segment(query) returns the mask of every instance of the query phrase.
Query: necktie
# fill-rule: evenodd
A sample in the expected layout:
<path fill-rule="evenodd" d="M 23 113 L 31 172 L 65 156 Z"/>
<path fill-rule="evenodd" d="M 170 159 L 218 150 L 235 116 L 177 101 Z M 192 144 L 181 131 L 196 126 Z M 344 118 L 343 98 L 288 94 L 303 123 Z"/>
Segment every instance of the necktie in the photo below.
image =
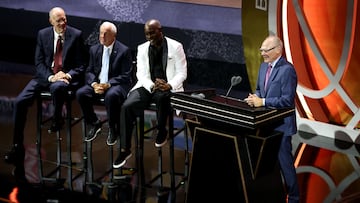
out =
<path fill-rule="evenodd" d="M 267 84 L 270 76 L 272 66 L 270 65 L 272 64 L 269 64 L 267 70 L 265 78 L 265 87 L 264 85 L 266 91 L 267 88 Z"/>
<path fill-rule="evenodd" d="M 57 41 L 55 54 L 54 57 L 54 65 L 53 72 L 56 73 L 60 71 L 61 69 L 62 71 L 62 41 L 61 36 L 59 36 Z"/>
<path fill-rule="evenodd" d="M 108 81 L 109 62 L 109 52 L 110 52 L 109 48 L 105 48 L 104 51 L 102 59 L 102 66 L 99 78 L 100 79 L 100 83 L 107 83 Z"/>

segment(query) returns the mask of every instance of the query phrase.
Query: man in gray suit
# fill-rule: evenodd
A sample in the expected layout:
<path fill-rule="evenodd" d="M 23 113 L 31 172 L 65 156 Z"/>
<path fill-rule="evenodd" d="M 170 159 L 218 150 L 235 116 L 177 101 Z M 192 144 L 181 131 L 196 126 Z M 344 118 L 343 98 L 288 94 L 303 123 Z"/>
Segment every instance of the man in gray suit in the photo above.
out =
<path fill-rule="evenodd" d="M 163 35 L 161 24 L 158 20 L 152 19 L 145 23 L 144 31 L 147 40 L 148 41 L 138 46 L 137 53 L 137 73 L 136 71 L 137 82 L 130 92 L 121 109 L 121 116 L 120 120 L 121 124 L 120 130 L 121 148 L 119 155 L 113 164 L 113 168 L 119 168 L 123 166 L 131 155 L 130 146 L 131 148 L 131 136 L 136 116 L 140 115 L 151 102 L 155 103 L 157 107 L 158 134 L 155 143 L 155 147 L 161 147 L 167 143 L 167 134 L 166 125 L 168 116 L 171 115 L 170 97 L 172 92 L 183 91 L 183 83 L 187 77 L 187 62 L 182 44 L 177 41 Z"/>

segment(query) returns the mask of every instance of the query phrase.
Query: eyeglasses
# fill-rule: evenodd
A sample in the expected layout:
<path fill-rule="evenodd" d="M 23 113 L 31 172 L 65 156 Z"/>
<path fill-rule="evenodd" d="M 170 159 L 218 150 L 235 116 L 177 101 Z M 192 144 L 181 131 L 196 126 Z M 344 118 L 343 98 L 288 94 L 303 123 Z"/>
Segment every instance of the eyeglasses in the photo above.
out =
<path fill-rule="evenodd" d="M 277 45 L 273 47 L 268 49 L 259 49 L 260 52 L 264 52 L 267 53 L 276 48 L 278 45 Z"/>

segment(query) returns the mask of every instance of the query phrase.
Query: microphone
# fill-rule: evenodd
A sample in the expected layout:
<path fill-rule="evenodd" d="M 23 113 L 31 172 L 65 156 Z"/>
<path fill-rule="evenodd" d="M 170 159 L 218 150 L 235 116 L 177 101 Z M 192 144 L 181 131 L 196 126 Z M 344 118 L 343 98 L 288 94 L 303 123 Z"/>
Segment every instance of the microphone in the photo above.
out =
<path fill-rule="evenodd" d="M 200 99 L 204 99 L 205 97 L 206 96 L 202 93 L 192 93 L 191 96 L 192 97 Z"/>
<path fill-rule="evenodd" d="M 227 92 L 226 96 L 225 96 L 226 98 L 229 94 L 233 86 L 238 85 L 242 80 L 241 76 L 233 76 L 231 79 L 231 85 L 228 91 Z"/>

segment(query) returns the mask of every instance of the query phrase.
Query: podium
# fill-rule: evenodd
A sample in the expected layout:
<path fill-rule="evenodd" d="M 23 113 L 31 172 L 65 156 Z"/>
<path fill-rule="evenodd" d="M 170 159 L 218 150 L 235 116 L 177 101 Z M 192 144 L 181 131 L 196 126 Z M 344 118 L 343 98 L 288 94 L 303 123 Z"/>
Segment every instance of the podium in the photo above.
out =
<path fill-rule="evenodd" d="M 286 203 L 286 198 L 277 156 L 283 134 L 273 130 L 271 126 L 283 121 L 281 119 L 295 112 L 290 108 L 279 109 L 262 107 L 258 108 L 250 107 L 242 100 L 217 95 L 214 89 L 205 89 L 196 91 L 176 93 L 171 97 L 171 104 L 174 109 L 196 116 L 197 121 L 187 120 L 186 124 L 193 140 L 193 149 L 186 193 L 186 202 L 242 202 L 247 203 L 260 202 L 264 203 L 269 202 Z"/>

